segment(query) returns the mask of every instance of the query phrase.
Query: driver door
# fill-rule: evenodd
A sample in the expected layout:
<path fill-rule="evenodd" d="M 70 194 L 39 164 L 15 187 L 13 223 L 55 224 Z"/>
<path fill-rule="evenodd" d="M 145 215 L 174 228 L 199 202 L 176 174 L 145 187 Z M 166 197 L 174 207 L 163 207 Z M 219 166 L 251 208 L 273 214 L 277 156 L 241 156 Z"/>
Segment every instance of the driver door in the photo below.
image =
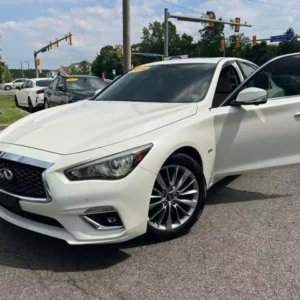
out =
<path fill-rule="evenodd" d="M 233 91 L 219 107 L 212 107 L 211 111 L 214 116 L 214 125 L 216 144 L 215 163 L 214 167 L 215 181 L 219 177 L 240 174 L 247 172 L 268 168 L 281 167 L 300 163 L 300 53 L 290 55 L 282 56 L 268 62 L 247 78 L 238 88 Z M 257 105 L 249 103 L 244 105 L 233 105 L 239 93 L 249 87 L 254 87 L 263 89 L 267 92 L 268 98 L 266 103 Z M 292 78 L 292 83 L 286 78 Z"/>

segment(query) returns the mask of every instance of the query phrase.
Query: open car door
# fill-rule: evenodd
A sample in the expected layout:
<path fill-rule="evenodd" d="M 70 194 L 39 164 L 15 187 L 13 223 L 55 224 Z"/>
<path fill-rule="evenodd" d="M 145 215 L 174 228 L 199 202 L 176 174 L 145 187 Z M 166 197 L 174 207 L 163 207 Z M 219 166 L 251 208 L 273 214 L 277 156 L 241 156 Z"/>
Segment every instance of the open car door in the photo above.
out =
<path fill-rule="evenodd" d="M 295 53 L 278 57 L 268 62 L 258 69 L 251 75 L 234 91 L 228 97 L 220 106 L 211 109 L 214 117 L 214 124 L 216 143 L 215 164 L 214 168 L 215 180 L 221 177 L 257 170 L 292 165 L 300 163 L 300 53 Z"/>

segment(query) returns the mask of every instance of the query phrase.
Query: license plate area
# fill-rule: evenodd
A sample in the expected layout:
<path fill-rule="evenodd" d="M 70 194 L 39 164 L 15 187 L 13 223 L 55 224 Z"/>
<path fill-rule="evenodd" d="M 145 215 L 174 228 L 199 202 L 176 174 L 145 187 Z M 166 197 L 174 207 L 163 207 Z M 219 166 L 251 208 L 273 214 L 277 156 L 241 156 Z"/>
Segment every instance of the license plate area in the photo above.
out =
<path fill-rule="evenodd" d="M 10 211 L 16 214 L 20 214 L 22 211 L 22 210 L 19 203 L 19 199 L 13 196 L 6 194 L 2 192 L 0 192 L 0 206 L 1 206 Z"/>

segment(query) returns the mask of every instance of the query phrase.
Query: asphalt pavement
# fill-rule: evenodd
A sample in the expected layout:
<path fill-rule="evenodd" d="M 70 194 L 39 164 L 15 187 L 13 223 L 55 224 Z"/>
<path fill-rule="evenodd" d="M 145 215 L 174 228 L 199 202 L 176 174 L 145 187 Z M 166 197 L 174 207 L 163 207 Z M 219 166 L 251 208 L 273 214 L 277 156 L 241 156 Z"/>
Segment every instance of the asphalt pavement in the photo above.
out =
<path fill-rule="evenodd" d="M 0 96 L 4 96 L 13 95 L 15 94 L 17 90 L 15 89 L 11 89 L 13 90 L 8 91 L 1 89 L 0 90 Z"/>
<path fill-rule="evenodd" d="M 300 298 L 300 203 L 299 199 L 300 185 L 300 167 L 268 171 L 224 180 L 210 192 L 208 202 L 202 216 L 189 234 L 174 240 L 155 244 L 140 238 L 122 245 L 104 246 L 87 246 L 71 247 L 63 242 L 24 230 L 0 220 L 0 300 L 21 299 L 53 299 L 57 300 L 62 299 L 146 300 L 223 299 L 238 300 L 249 299 L 262 300 L 266 299 L 291 300 Z"/>

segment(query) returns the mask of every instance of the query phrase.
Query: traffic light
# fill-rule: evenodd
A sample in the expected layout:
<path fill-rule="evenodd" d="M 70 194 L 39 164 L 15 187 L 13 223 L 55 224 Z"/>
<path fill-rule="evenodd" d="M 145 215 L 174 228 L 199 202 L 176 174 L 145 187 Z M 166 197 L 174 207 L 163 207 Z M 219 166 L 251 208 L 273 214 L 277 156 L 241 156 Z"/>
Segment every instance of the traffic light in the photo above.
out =
<path fill-rule="evenodd" d="M 36 60 L 36 65 L 39 66 L 40 66 L 40 58 L 37 57 Z"/>
<path fill-rule="evenodd" d="M 239 48 L 240 46 L 240 37 L 238 36 L 236 36 L 235 40 L 235 44 L 236 48 Z"/>
<path fill-rule="evenodd" d="M 56 41 L 56 47 L 59 47 L 59 42 L 57 38 Z"/>
<path fill-rule="evenodd" d="M 210 20 L 214 20 L 215 18 L 215 14 L 213 12 L 209 12 L 208 16 Z M 210 28 L 214 27 L 214 22 L 208 22 L 208 27 L 212 27 Z"/>
<path fill-rule="evenodd" d="M 118 48 L 116 54 L 117 52 L 117 57 L 120 58 L 121 58 L 122 54 L 122 52 L 121 48 Z"/>
<path fill-rule="evenodd" d="M 252 39 L 252 44 L 255 45 L 257 44 L 257 37 L 255 34 Z"/>
<path fill-rule="evenodd" d="M 73 42 L 73 36 L 70 32 L 69 39 L 69 45 L 72 46 Z"/>
<path fill-rule="evenodd" d="M 220 51 L 223 52 L 225 48 L 225 40 L 221 40 L 220 45 Z"/>
<path fill-rule="evenodd" d="M 52 41 L 50 41 L 50 48 L 52 51 L 53 48 Z"/>
<path fill-rule="evenodd" d="M 235 23 L 237 23 L 235 26 L 235 32 L 239 32 L 240 30 L 240 18 L 236 17 L 235 19 Z"/>

